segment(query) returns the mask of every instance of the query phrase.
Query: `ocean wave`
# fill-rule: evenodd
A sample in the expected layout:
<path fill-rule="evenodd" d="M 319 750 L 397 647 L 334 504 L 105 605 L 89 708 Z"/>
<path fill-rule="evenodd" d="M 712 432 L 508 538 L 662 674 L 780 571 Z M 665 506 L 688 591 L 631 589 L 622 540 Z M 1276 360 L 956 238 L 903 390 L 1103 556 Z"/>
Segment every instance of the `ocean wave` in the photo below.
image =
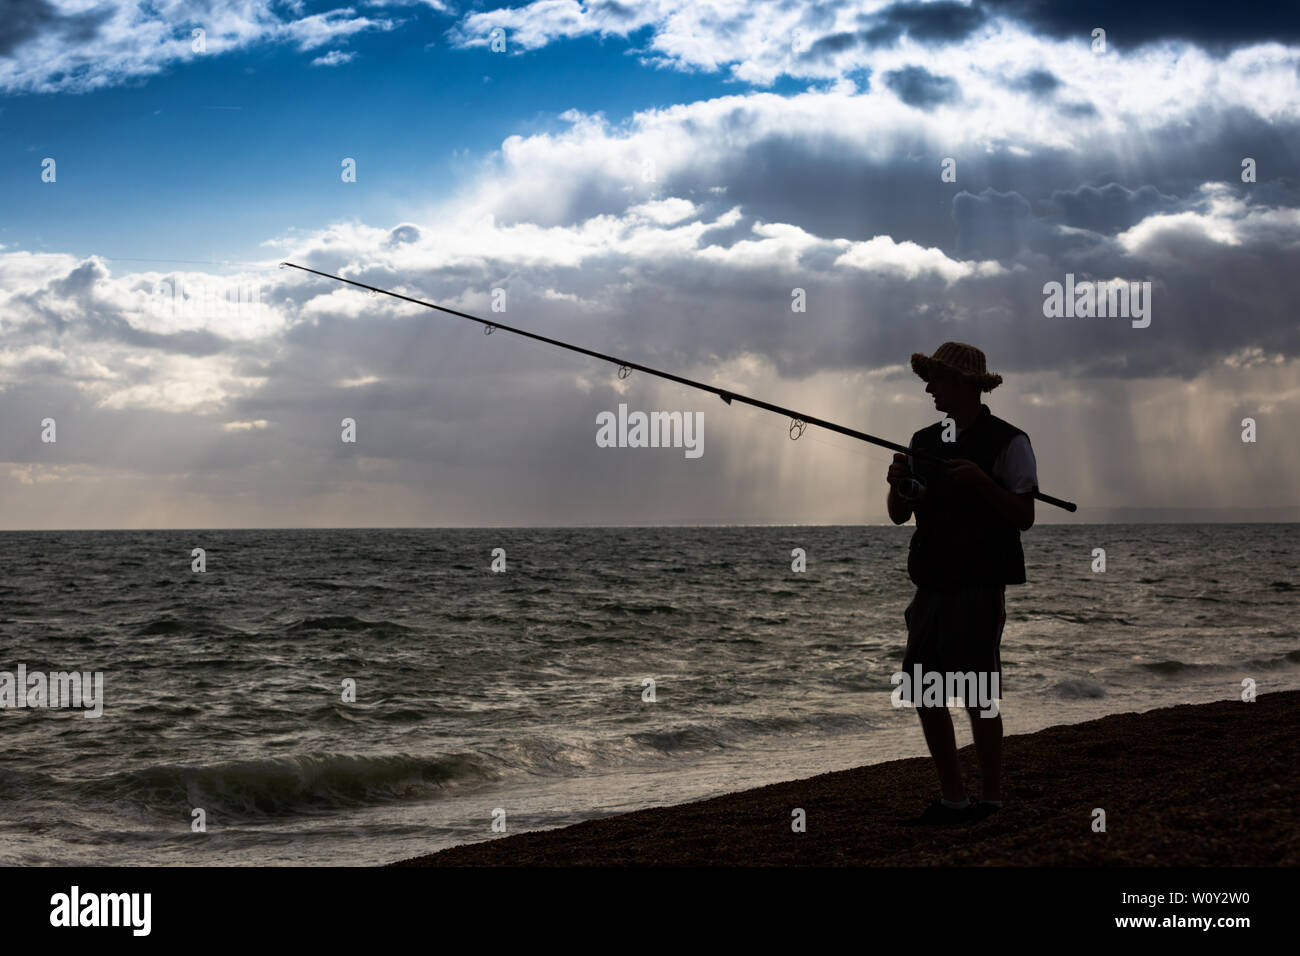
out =
<path fill-rule="evenodd" d="M 1143 663 L 1139 666 L 1145 669 L 1159 674 L 1172 675 L 1200 671 L 1222 669 L 1222 665 L 1188 663 L 1172 659 L 1163 661 Z"/>
<path fill-rule="evenodd" d="M 327 814 L 338 810 L 401 802 L 436 800 L 450 790 L 492 784 L 508 777 L 560 778 L 630 766 L 660 765 L 666 756 L 739 748 L 759 737 L 862 733 L 875 726 L 869 718 L 853 713 L 823 713 L 735 716 L 682 723 L 656 730 L 582 737 L 527 734 L 500 738 L 480 748 L 432 755 L 319 752 L 203 765 L 161 764 L 75 781 L 36 772 L 0 771 L 0 797 L 14 802 L 52 797 L 101 808 L 110 805 L 186 819 L 193 808 L 204 808 L 210 821 L 243 822 Z"/>
<path fill-rule="evenodd" d="M 198 766 L 159 765 L 77 783 L 73 788 L 79 795 L 97 802 L 119 802 L 160 812 L 188 813 L 192 808 L 203 808 L 211 818 L 251 820 L 326 812 L 343 808 L 428 797 L 454 783 L 491 780 L 495 775 L 488 764 L 476 755 L 458 753 L 425 758 L 403 754 L 380 756 L 316 753 L 305 755 Z"/>
<path fill-rule="evenodd" d="M 194 628 L 191 624 L 169 617 L 155 619 L 135 629 L 134 634 L 140 636 L 167 635 L 184 633 Z"/>
<path fill-rule="evenodd" d="M 380 630 L 392 632 L 411 632 L 411 628 L 387 620 L 369 621 L 346 615 L 307 618 L 286 626 L 283 631 L 288 634 L 322 631 L 353 631 Z"/>
<path fill-rule="evenodd" d="M 1028 614 L 1033 613 L 1045 618 L 1076 624 L 1118 624 L 1130 627 L 1139 626 L 1119 615 L 1099 613 L 1071 613 L 1055 611 L 1043 611 L 1041 612 L 1023 612 L 1025 619 L 1029 619 Z M 1012 616 L 1012 620 L 1017 620 L 1016 616 Z"/>
<path fill-rule="evenodd" d="M 1089 678 L 1067 678 L 1055 682 L 1049 689 L 1050 694 L 1063 699 L 1096 699 L 1106 696 L 1105 688 L 1096 680 Z"/>
<path fill-rule="evenodd" d="M 1246 665 L 1251 668 L 1268 669 L 1277 669 L 1300 663 L 1300 649 L 1289 652 L 1279 657 L 1266 659 L 1253 659 Z"/>
<path fill-rule="evenodd" d="M 588 609 L 594 612 L 614 612 L 626 615 L 645 616 L 643 615 L 683 613 L 683 608 L 674 603 L 650 601 L 615 600 L 602 602 L 594 605 Z"/>
<path fill-rule="evenodd" d="M 863 732 L 875 726 L 871 720 L 861 715 L 838 713 L 821 713 L 805 715 L 773 715 L 750 717 L 728 717 L 713 721 L 687 723 L 661 730 L 640 732 L 629 735 L 629 739 L 645 750 L 666 754 L 741 746 L 752 738 L 774 735 L 797 736 L 809 734 Z"/>

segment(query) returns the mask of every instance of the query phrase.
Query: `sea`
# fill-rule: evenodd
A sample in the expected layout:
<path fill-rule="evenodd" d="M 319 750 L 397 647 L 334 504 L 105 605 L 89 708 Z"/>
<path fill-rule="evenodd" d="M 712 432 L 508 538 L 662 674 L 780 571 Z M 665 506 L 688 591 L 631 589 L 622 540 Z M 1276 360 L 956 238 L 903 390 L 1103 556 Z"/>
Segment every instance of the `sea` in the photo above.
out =
<path fill-rule="evenodd" d="M 926 753 L 914 712 L 894 706 L 894 683 L 905 642 L 907 527 L 746 527 L 16 532 L 0 534 L 0 672 L 102 674 L 101 716 L 85 706 L 0 708 L 0 863 L 7 865 L 374 865 L 462 844 Z M 1300 688 L 1300 537 L 1297 525 L 1078 525 L 1038 525 L 1024 535 L 1029 584 L 1007 588 L 1002 712 L 1008 734 L 1107 715 Z M 970 742 L 965 718 L 956 720 L 959 745 Z"/>

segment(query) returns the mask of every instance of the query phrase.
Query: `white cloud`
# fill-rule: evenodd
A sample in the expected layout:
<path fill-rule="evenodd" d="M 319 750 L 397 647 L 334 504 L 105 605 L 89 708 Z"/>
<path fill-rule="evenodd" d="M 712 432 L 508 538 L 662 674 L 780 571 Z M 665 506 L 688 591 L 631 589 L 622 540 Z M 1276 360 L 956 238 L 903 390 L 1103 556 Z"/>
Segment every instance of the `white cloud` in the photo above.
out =
<path fill-rule="evenodd" d="M 191 357 L 133 351 L 118 356 L 122 371 L 114 382 L 85 389 L 98 398 L 97 407 L 110 410 L 141 409 L 177 413 L 209 413 L 220 409 L 234 397 L 247 394 L 266 382 L 266 378 L 241 375 L 236 370 L 236 362 L 228 356 Z M 145 375 L 149 380 L 135 384 L 127 384 L 127 377 Z"/>
<path fill-rule="evenodd" d="M 628 4 L 579 2 L 575 0 L 539 0 L 522 6 L 467 13 L 450 32 L 453 42 L 468 49 L 486 46 L 493 28 L 506 29 L 509 50 L 530 50 L 582 36 L 628 37 L 650 28 L 644 54 L 646 61 L 684 71 L 726 69 L 738 80 L 766 86 L 783 76 L 814 80 L 836 80 L 856 71 L 869 70 L 877 77 L 910 64 L 956 78 L 966 98 L 979 100 L 992 91 L 1005 89 L 1005 79 L 1036 69 L 1051 70 L 1061 84 L 1057 98 L 1081 100 L 1129 117 L 1163 111 L 1186 112 L 1188 96 L 1235 102 L 1272 119 L 1297 116 L 1297 51 L 1274 43 L 1242 47 L 1221 61 L 1184 42 L 1149 45 L 1132 52 L 1095 56 L 1085 38 L 1065 42 L 1043 37 L 1012 21 L 996 18 L 975 27 L 965 39 L 928 47 L 904 35 L 895 44 L 873 45 L 850 39 L 875 15 L 891 5 L 891 0 L 850 0 L 813 7 L 779 0 L 644 0 Z M 846 38 L 844 43 L 813 51 L 816 41 Z"/>
<path fill-rule="evenodd" d="M 995 261 L 956 261 L 935 248 L 924 248 L 910 241 L 898 242 L 887 236 L 877 236 L 868 241 L 853 243 L 836 261 L 836 265 L 849 266 L 869 272 L 889 273 L 913 280 L 927 272 L 936 273 L 949 283 L 972 276 L 993 276 L 1006 272 L 1005 268 Z"/>
<path fill-rule="evenodd" d="M 631 214 L 641 216 L 659 224 L 664 225 L 675 223 L 695 214 L 697 210 L 695 204 L 687 200 L 675 197 L 662 200 L 656 200 L 632 206 L 629 210 Z"/>
<path fill-rule="evenodd" d="M 17 36 L 9 56 L 0 57 L 0 90 L 12 93 L 86 92 L 157 74 L 200 57 L 213 57 L 270 43 L 290 43 L 303 52 L 371 31 L 388 31 L 396 26 L 395 20 L 357 16 L 351 6 L 300 17 L 286 16 L 260 0 L 211 0 L 201 4 L 186 0 L 158 0 L 104 4 L 70 0 L 48 0 L 53 17 L 38 22 L 29 33 Z M 203 30 L 203 51 L 195 51 L 195 29 Z"/>
<path fill-rule="evenodd" d="M 1220 182 L 1201 186 L 1202 209 L 1149 216 L 1116 237 L 1117 243 L 1130 253 L 1155 254 L 1160 239 L 1170 235 L 1183 236 L 1190 232 L 1200 235 L 1207 241 L 1226 246 L 1240 246 L 1244 241 L 1275 236 L 1293 244 L 1300 227 L 1300 209 L 1249 205 Z M 1178 255 L 1174 249 L 1170 254 Z"/>
<path fill-rule="evenodd" d="M 316 58 L 311 61 L 311 65 L 316 66 L 335 66 L 345 64 L 353 60 L 356 55 L 354 52 L 344 52 L 335 50 Z"/>

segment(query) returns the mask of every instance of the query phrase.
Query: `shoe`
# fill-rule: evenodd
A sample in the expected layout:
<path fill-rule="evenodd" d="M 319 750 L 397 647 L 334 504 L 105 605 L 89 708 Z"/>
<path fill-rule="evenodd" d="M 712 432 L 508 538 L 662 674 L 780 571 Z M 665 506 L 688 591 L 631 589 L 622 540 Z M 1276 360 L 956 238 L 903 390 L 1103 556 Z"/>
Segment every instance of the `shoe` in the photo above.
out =
<path fill-rule="evenodd" d="M 935 798 L 919 817 L 903 822 L 907 826 L 946 825 L 965 823 L 971 820 L 974 803 L 959 809 L 950 808 L 943 803 L 941 798 Z"/>
<path fill-rule="evenodd" d="M 971 806 L 971 822 L 979 822 L 997 813 L 1001 807 L 991 802 L 981 800 Z"/>

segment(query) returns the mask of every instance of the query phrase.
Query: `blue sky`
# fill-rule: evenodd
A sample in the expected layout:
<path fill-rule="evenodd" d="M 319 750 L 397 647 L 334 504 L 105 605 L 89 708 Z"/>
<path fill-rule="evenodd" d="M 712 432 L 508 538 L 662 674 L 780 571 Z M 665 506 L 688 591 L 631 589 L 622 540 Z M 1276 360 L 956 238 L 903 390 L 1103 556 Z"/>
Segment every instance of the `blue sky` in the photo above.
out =
<path fill-rule="evenodd" d="M 0 37 L 0 528 L 883 522 L 885 452 L 822 433 L 791 442 L 780 419 L 615 369 L 276 267 L 284 259 L 486 315 L 501 295 L 510 322 L 903 441 L 935 417 L 908 358 L 950 339 L 978 345 L 1004 379 L 989 406 L 1031 435 L 1044 491 L 1081 502 L 1080 521 L 1166 508 L 1221 517 L 1299 516 L 1300 346 L 1300 6 L 1009 0 L 696 0 L 542 0 L 512 5 L 390 0 L 342 5 L 244 0 L 9 0 Z M 704 455 L 596 446 L 596 417 L 618 408 L 705 413 Z M 1069 276 L 1100 289 L 1150 283 L 1151 322 L 1046 315 L 1045 288 Z M 357 443 L 340 442 L 343 418 L 359 422 Z M 343 158 L 356 159 L 358 182 L 341 182 Z M 57 182 L 40 180 L 44 157 L 57 161 Z M 190 49 L 196 26 L 206 29 L 206 52 Z M 58 422 L 56 443 L 41 440 L 44 420 Z M 1255 421 L 1257 441 L 1242 442 L 1243 420 Z M 490 49 L 492 30 L 504 31 L 506 52 Z"/>
<path fill-rule="evenodd" d="M 338 66 L 312 66 L 322 50 L 300 51 L 291 45 L 271 44 L 242 52 L 201 54 L 175 62 L 158 75 L 86 93 L 9 95 L 0 114 L 0 187 L 8 199 L 0 242 L 27 249 L 113 257 L 240 261 L 264 258 L 259 242 L 286 227 L 317 230 L 336 218 L 401 219 L 408 208 L 444 200 L 508 135 L 550 131 L 560 125 L 555 117 L 569 108 L 604 115 L 617 124 L 642 108 L 727 94 L 744 85 L 723 75 L 644 68 L 630 55 L 639 38 L 579 38 L 559 46 L 502 56 L 452 46 L 445 34 L 455 18 L 417 5 L 404 11 L 400 29 L 359 34 L 345 45 L 355 58 Z M 41 189 L 40 161 L 48 155 L 58 162 L 59 190 Z M 339 165 L 348 156 L 360 164 L 356 184 L 342 184 Z M 306 5 L 307 12 L 335 9 L 327 3 Z"/>

